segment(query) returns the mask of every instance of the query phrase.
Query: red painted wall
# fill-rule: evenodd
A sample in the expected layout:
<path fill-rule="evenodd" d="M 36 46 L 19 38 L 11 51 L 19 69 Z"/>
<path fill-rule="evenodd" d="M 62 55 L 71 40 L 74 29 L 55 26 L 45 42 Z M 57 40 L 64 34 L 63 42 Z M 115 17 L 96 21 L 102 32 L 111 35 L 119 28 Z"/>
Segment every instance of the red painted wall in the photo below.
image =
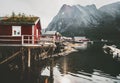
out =
<path fill-rule="evenodd" d="M 32 25 L 25 25 L 21 27 L 21 34 L 24 35 L 32 35 Z M 23 42 L 25 43 L 32 43 L 32 37 L 29 37 L 30 38 L 30 42 L 26 41 Z M 28 37 L 29 36 L 24 36 L 25 39 L 28 39 Z"/>
<path fill-rule="evenodd" d="M 38 37 L 36 36 L 34 38 L 35 42 L 38 40 L 40 40 L 41 32 L 41 25 L 39 20 L 36 25 L 34 27 L 34 35 L 37 35 L 36 32 L 37 34 L 37 28 L 38 30 Z"/>
<path fill-rule="evenodd" d="M 16 40 L 20 40 L 15 42 L 11 41 L 7 41 L 7 42 L 0 41 L 0 43 L 7 43 L 12 44 L 10 43 L 14 44 L 18 44 L 22 43 L 21 39 L 23 38 L 20 36 L 13 36 L 12 38 L 12 30 L 12 26 L 20 26 L 20 25 L 0 25 L 0 36 L 7 36 L 5 35 L 10 36 L 11 36 L 11 37 L 0 37 L 0 39 L 6 39 L 11 40 L 9 39 L 14 40 L 12 39 Z M 32 35 L 32 25 L 21 25 L 21 30 L 21 35 Z M 27 42 L 26 41 L 26 43 L 27 43 Z"/>
<path fill-rule="evenodd" d="M 32 25 L 23 25 L 21 28 L 21 34 L 24 35 L 32 35 Z"/>
<path fill-rule="evenodd" d="M 20 36 L 16 37 L 12 37 L 12 33 L 12 26 L 21 26 L 21 35 L 32 35 L 32 25 L 0 25 L 0 36 L 4 35 L 3 36 L 9 35 L 10 36 L 11 36 L 10 38 L 4 38 L 2 37 L 2 39 L 14 39 L 17 40 L 15 39 L 20 40 L 23 38 Z M 37 23 L 37 24 L 34 25 L 34 35 L 36 35 L 36 30 L 38 29 L 38 34 L 39 36 L 38 37 L 36 36 L 34 38 L 35 41 L 33 42 L 36 43 L 36 40 L 40 39 L 41 33 L 41 28 L 40 19 Z M 9 42 L 11 41 L 7 42 L 4 42 L 0 41 L 0 43 L 13 43 L 17 44 L 18 43 L 22 43 L 22 41 L 21 41 L 17 42 L 19 41 L 15 42 Z M 29 38 L 32 39 L 32 37 Z M 27 43 L 27 41 L 24 42 Z M 29 42 L 32 43 L 32 42 L 33 41 Z M 1 38 L 0 37 L 0 39 L 1 39 Z M 26 39 L 27 39 L 27 38 L 26 37 Z"/>
<path fill-rule="evenodd" d="M 0 26 L 0 35 L 9 35 L 10 36 L 11 35 L 12 37 L 12 26 L 21 26 L 19 25 L 4 25 Z M 22 25 L 21 28 L 21 35 L 32 35 L 32 25 Z"/>
<path fill-rule="evenodd" d="M 0 35 L 12 35 L 12 30 L 10 25 L 1 25 L 0 28 Z"/>

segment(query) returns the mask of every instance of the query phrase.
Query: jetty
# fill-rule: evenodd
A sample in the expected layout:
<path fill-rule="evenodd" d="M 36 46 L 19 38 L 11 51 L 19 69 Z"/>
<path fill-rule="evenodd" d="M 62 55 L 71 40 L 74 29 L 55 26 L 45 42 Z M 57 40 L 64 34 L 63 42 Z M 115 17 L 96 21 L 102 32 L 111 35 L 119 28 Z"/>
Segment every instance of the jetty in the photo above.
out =
<path fill-rule="evenodd" d="M 21 79 L 23 79 L 26 77 L 23 75 L 27 72 L 28 72 L 27 74 L 32 71 L 35 70 L 36 67 L 39 67 L 40 64 L 42 64 L 42 60 L 44 57 L 52 59 L 51 58 L 57 46 L 56 43 L 61 43 L 60 35 L 56 32 L 53 34 L 52 35 L 48 34 L 42 35 L 41 31 L 42 29 L 40 21 L 40 18 L 36 16 L 27 16 L 24 14 L 18 15 L 12 14 L 12 16 L 6 17 L 1 17 L 0 22 L 0 65 L 2 66 L 7 65 L 11 72 L 12 70 L 14 71 L 18 69 L 20 72 L 18 73 L 21 73 Z M 36 71 L 34 72 L 38 72 L 40 71 Z M 29 83 L 31 82 L 26 82 Z M 39 76 L 38 74 L 37 76 Z M 28 76 L 29 78 L 29 75 Z"/>
<path fill-rule="evenodd" d="M 27 72 L 26 71 L 28 72 L 28 77 L 31 72 L 32 71 L 37 67 L 38 67 L 39 64 L 43 64 L 44 66 L 44 63 L 42 63 L 42 60 L 46 58 L 43 57 L 49 58 L 51 62 L 51 57 L 53 57 L 53 54 L 56 48 L 57 47 L 53 38 L 48 38 L 48 42 L 46 38 L 42 38 L 39 40 L 37 40 L 37 43 L 30 42 L 34 40 L 30 39 L 26 39 L 24 35 L 22 35 L 21 43 L 13 43 L 9 42 L 5 43 L 6 42 L 5 39 L 5 35 L 3 41 L 5 42 L 0 42 L 0 63 L 1 67 L 3 65 L 8 65 L 8 66 L 10 70 L 10 71 L 14 71 L 18 69 L 19 69 L 20 72 L 21 70 L 21 80 L 25 79 L 26 77 L 23 75 Z M 46 83 L 46 79 L 48 79 L 48 77 L 41 76 L 41 78 L 43 77 L 44 79 L 39 79 L 39 81 L 43 81 L 42 80 Z M 12 41 L 12 39 L 10 40 L 13 42 L 17 41 L 14 39 L 16 41 Z M 30 36 L 31 36 L 32 39 L 32 35 L 27 35 Z M 6 39 L 6 40 L 8 39 L 8 35 Z M 28 82 L 30 78 L 27 78 L 28 80 Z M 0 39 L 2 40 L 2 36 Z M 34 72 L 38 72 L 40 71 L 36 71 Z M 31 37 L 27 37 L 29 38 Z M 42 70 L 41 68 L 40 70 Z M 58 41 L 57 42 L 58 44 Z"/>

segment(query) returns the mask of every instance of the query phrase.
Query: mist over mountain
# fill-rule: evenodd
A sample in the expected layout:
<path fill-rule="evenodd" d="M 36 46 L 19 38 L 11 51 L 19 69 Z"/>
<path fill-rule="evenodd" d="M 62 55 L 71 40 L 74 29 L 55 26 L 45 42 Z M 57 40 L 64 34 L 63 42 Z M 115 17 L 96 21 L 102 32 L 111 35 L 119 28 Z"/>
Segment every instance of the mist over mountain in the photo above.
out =
<path fill-rule="evenodd" d="M 89 37 L 87 38 L 96 39 L 118 39 L 120 34 L 120 2 L 119 2 L 111 4 L 107 5 L 106 5 L 98 9 L 96 7 L 94 4 L 85 6 L 75 5 L 72 6 L 64 4 L 61 8 L 57 15 L 56 15 L 48 26 L 46 30 L 55 30 L 59 32 L 63 35 L 68 36 L 84 36 L 82 35 Z"/>

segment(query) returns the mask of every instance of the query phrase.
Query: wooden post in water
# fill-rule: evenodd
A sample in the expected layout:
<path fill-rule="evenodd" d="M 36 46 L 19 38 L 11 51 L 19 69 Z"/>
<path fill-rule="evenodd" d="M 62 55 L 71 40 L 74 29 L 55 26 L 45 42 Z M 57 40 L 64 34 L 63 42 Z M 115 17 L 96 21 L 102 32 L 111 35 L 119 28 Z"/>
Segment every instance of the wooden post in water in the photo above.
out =
<path fill-rule="evenodd" d="M 48 83 L 48 78 L 46 78 L 45 81 L 45 83 Z"/>
<path fill-rule="evenodd" d="M 53 76 L 53 61 L 54 61 L 52 57 L 50 57 L 50 83 L 53 83 L 53 79 L 54 81 Z"/>
<path fill-rule="evenodd" d="M 21 51 L 22 55 L 22 69 L 24 73 L 25 70 L 25 58 L 23 48 L 24 50 L 23 46 L 21 50 L 22 52 Z"/>
<path fill-rule="evenodd" d="M 30 70 L 31 64 L 31 51 L 29 46 L 28 49 L 28 65 L 27 78 L 27 83 L 30 83 L 31 81 L 31 74 Z"/>
<path fill-rule="evenodd" d="M 31 59 L 31 52 L 29 47 L 28 50 L 28 67 L 29 69 L 31 65 L 31 61 L 30 63 Z"/>
<path fill-rule="evenodd" d="M 53 77 L 53 72 L 54 60 L 52 56 L 53 54 L 54 48 L 53 46 L 52 51 L 50 58 L 50 83 L 53 83 L 54 78 Z"/>
<path fill-rule="evenodd" d="M 21 51 L 21 57 L 22 61 L 21 59 L 22 63 L 21 66 L 22 64 L 21 68 L 22 66 L 21 71 L 21 79 L 25 78 L 24 77 L 25 65 L 25 58 L 23 49 L 24 49 L 22 46 Z"/>

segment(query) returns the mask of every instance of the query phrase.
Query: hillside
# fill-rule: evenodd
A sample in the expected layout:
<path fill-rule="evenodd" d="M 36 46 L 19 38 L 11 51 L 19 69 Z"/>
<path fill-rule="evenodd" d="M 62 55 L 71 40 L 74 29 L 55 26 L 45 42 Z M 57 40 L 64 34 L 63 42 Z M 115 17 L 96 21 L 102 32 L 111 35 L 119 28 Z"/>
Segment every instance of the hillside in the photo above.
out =
<path fill-rule="evenodd" d="M 120 32 L 120 2 L 116 2 L 118 3 L 109 4 L 102 7 L 98 9 L 96 7 L 94 4 L 85 6 L 75 5 L 72 6 L 64 4 L 61 8 L 57 15 L 56 15 L 48 26 L 46 30 L 55 30 L 61 33 L 66 36 L 79 36 L 83 35 L 93 39 L 115 39 L 115 40 L 119 38 Z"/>

